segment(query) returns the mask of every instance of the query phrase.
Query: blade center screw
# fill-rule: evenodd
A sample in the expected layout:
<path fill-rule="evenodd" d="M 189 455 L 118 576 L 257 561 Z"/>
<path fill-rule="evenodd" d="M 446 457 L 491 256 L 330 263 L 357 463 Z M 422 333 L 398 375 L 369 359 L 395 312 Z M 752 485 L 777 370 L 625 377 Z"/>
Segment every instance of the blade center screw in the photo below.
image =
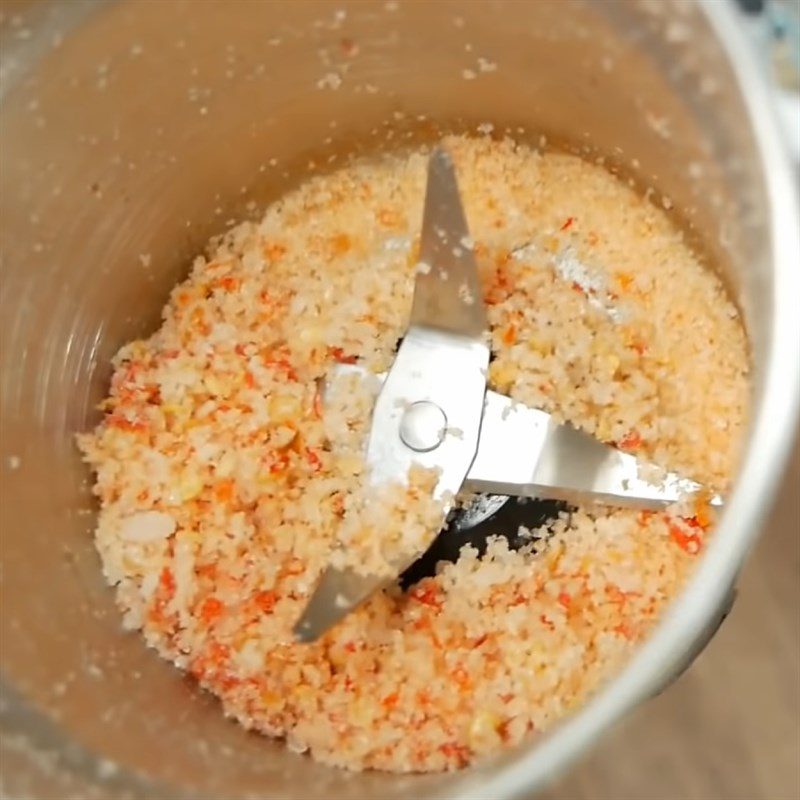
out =
<path fill-rule="evenodd" d="M 400 437 L 404 444 L 416 452 L 428 452 L 435 449 L 441 444 L 445 437 L 447 425 L 447 418 L 444 412 L 438 405 L 431 401 L 424 400 L 411 403 L 403 414 L 399 429 Z"/>

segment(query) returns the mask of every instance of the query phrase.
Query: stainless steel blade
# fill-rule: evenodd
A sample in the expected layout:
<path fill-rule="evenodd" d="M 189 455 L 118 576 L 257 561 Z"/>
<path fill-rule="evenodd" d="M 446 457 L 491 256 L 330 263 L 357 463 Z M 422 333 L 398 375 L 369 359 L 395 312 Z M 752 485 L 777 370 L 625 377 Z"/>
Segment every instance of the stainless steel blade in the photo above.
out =
<path fill-rule="evenodd" d="M 444 149 L 436 148 L 429 159 L 427 184 L 420 242 L 420 261 L 417 270 L 409 327 L 417 326 L 445 331 L 469 338 L 481 338 L 488 326 L 471 240 L 459 194 L 456 176 L 450 155 Z"/>
<path fill-rule="evenodd" d="M 473 491 L 563 500 L 573 504 L 598 503 L 622 507 L 653 509 L 663 507 L 701 489 L 699 484 L 670 472 L 660 474 L 657 480 L 649 481 L 642 476 L 647 467 L 630 454 L 603 443 L 569 425 L 556 423 L 549 414 L 514 402 L 509 397 L 491 391 L 487 393 L 478 452 L 468 474 L 464 487 Z M 715 495 L 710 501 L 715 505 L 722 505 L 722 499 Z"/>
<path fill-rule="evenodd" d="M 389 583 L 385 578 L 378 579 L 362 575 L 350 570 L 327 567 L 322 576 L 301 616 L 293 628 L 294 637 L 298 642 L 308 643 L 316 640 L 375 592 Z"/>
<path fill-rule="evenodd" d="M 396 482 L 405 483 L 412 464 L 439 470 L 433 497 L 442 501 L 442 524 L 477 452 L 490 350 L 484 339 L 487 322 L 475 263 L 452 162 L 446 151 L 437 148 L 430 157 L 421 238 L 421 262 L 415 282 L 411 322 L 375 403 L 366 456 L 370 482 L 374 485 Z M 313 641 L 387 582 L 386 577 L 327 567 L 293 632 L 299 641 Z M 391 564 L 396 577 L 432 543 L 439 531 L 438 526 L 416 552 L 409 553 Z"/>
<path fill-rule="evenodd" d="M 463 486 L 472 491 L 566 501 L 573 504 L 596 503 L 628 508 L 659 509 L 703 489 L 699 484 L 670 472 L 662 475 L 658 482 L 650 482 L 639 476 L 644 465 L 632 455 L 605 444 L 570 426 L 557 423 L 545 412 L 527 407 L 493 391 L 487 391 L 477 453 Z M 312 641 L 386 582 L 382 580 L 371 581 L 351 572 L 328 569 L 294 632 L 299 641 Z M 337 372 L 364 372 L 363 368 L 354 365 L 337 367 Z M 718 494 L 710 498 L 711 505 L 720 506 L 724 502 Z M 398 567 L 399 574 L 413 562 L 412 558 Z"/>
<path fill-rule="evenodd" d="M 486 393 L 477 453 L 465 480 L 464 488 L 475 492 L 563 500 L 575 503 L 597 503 L 645 509 L 658 509 L 702 489 L 702 485 L 671 472 L 665 472 L 657 482 L 649 482 L 638 475 L 648 467 L 632 455 L 622 451 L 570 426 L 556 423 L 549 414 L 514 401 L 506 396 L 490 390 Z M 365 372 L 364 368 L 357 365 L 338 365 L 333 375 Z M 712 505 L 722 505 L 723 499 L 715 494 L 711 499 Z M 384 380 L 385 376 L 377 375 L 378 380 Z"/>

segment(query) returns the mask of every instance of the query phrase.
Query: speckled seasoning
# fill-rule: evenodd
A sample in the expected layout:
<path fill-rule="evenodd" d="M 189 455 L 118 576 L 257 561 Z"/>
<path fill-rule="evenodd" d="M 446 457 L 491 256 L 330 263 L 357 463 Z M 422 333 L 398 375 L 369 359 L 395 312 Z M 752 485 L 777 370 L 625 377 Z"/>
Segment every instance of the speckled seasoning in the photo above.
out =
<path fill-rule="evenodd" d="M 267 209 L 262 222 L 242 224 L 212 243 L 168 299 L 161 328 L 147 340 L 131 342 L 119 352 L 102 423 L 78 442 L 95 475 L 100 511 L 95 540 L 128 628 L 141 630 L 146 642 L 220 698 L 226 714 L 324 762 L 354 769 L 417 771 L 452 769 L 544 729 L 581 703 L 623 665 L 681 587 L 712 532 L 713 512 L 700 501 L 655 514 L 587 507 L 555 521 L 547 535 L 514 552 L 498 537 L 481 558 L 473 548 L 405 592 L 396 587 L 378 595 L 313 646 L 294 643 L 290 632 L 339 536 L 379 549 L 384 536 L 404 534 L 427 520 L 424 490 L 398 498 L 399 513 L 378 523 L 364 509 L 362 449 L 375 387 L 353 379 L 320 400 L 320 382 L 333 363 L 357 360 L 375 373 L 387 369 L 409 313 L 425 184 L 426 152 L 359 163 L 309 181 Z M 601 168 L 571 156 L 483 138 L 446 138 L 455 160 L 487 302 L 493 350 L 489 386 L 723 492 L 735 468 L 748 401 L 746 340 L 736 310 L 666 214 Z"/>

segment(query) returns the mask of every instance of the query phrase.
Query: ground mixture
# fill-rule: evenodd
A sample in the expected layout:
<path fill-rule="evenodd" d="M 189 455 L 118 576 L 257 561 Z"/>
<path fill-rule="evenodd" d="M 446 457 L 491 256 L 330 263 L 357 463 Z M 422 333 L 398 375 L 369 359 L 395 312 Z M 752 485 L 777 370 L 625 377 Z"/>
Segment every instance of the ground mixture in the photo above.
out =
<path fill-rule="evenodd" d="M 374 387 L 354 382 L 322 399 L 320 388 L 332 364 L 355 361 L 376 373 L 387 370 L 410 311 L 428 154 L 420 152 L 365 162 L 310 180 L 268 208 L 260 223 L 245 222 L 212 242 L 168 300 L 159 331 L 120 350 L 102 423 L 80 439 L 101 506 L 96 538 L 106 577 L 115 588 L 125 624 L 221 699 L 226 714 L 328 764 L 399 771 L 451 770 L 553 724 L 619 669 L 681 587 L 712 531 L 712 512 L 702 501 L 656 513 L 586 507 L 555 522 L 546 536 L 515 552 L 499 537 L 481 558 L 473 548 L 405 592 L 396 587 L 374 597 L 316 644 L 298 645 L 290 633 L 339 537 L 358 536 L 364 445 Z M 748 399 L 746 340 L 737 311 L 662 208 L 657 208 L 601 167 L 567 154 L 541 153 L 509 141 L 454 137 L 444 140 L 455 161 L 488 307 L 493 353 L 488 385 L 662 466 L 725 492 L 736 464 Z"/>

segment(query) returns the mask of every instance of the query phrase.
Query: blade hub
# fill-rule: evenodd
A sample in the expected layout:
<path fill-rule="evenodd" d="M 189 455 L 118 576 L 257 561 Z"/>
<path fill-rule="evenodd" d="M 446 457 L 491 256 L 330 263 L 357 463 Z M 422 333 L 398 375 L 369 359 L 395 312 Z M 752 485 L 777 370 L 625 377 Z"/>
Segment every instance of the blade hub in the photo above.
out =
<path fill-rule="evenodd" d="M 428 452 L 434 450 L 441 444 L 445 437 L 447 425 L 447 418 L 443 410 L 435 402 L 424 400 L 411 403 L 404 413 L 400 423 L 399 434 L 402 441 L 409 448 L 417 452 Z"/>

